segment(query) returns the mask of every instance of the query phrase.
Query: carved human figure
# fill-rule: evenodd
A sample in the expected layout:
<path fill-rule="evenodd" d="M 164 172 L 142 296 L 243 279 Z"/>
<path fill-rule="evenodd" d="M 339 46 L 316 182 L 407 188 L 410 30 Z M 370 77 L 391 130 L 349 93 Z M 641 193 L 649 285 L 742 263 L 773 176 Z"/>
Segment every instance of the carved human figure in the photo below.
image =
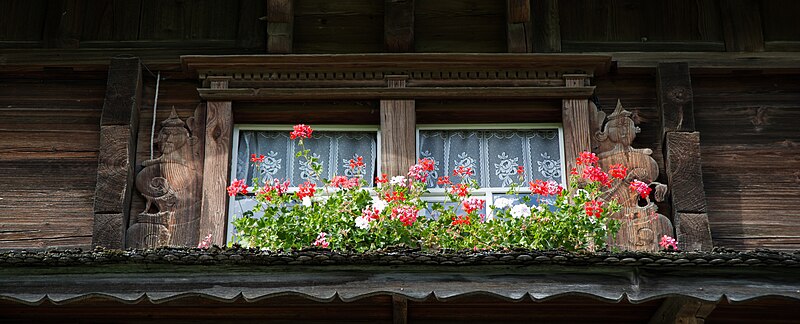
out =
<path fill-rule="evenodd" d="M 603 128 L 595 132 L 595 139 L 598 144 L 598 154 L 600 167 L 606 168 L 615 164 L 621 164 L 628 167 L 627 181 L 618 182 L 604 193 L 603 199 L 616 199 L 623 208 L 616 217 L 624 222 L 613 244 L 626 249 L 645 251 L 659 251 L 659 238 L 663 235 L 673 236 L 673 226 L 667 217 L 658 213 L 656 205 L 650 200 L 653 195 L 656 201 L 663 201 L 667 191 L 667 186 L 654 181 L 658 178 L 659 172 L 657 162 L 651 157 L 652 149 L 636 149 L 631 146 L 640 128 L 636 126 L 629 111 L 624 110 L 619 100 L 615 110 L 608 118 Z M 633 179 L 648 183 L 655 188 L 654 193 L 644 198 L 640 197 L 638 193 L 630 189 L 629 184 Z M 595 119 L 602 123 L 603 117 Z"/>
<path fill-rule="evenodd" d="M 194 154 L 195 138 L 191 136 L 190 130 L 173 109 L 169 118 L 163 121 L 156 140 L 161 153 L 158 157 L 141 162 L 143 168 L 136 176 L 136 188 L 145 200 L 145 208 L 141 213 L 132 217 L 127 236 L 127 247 L 151 247 L 167 245 L 176 246 L 189 246 L 196 244 L 199 221 L 198 200 L 195 196 L 198 184 L 198 172 L 193 159 Z"/>

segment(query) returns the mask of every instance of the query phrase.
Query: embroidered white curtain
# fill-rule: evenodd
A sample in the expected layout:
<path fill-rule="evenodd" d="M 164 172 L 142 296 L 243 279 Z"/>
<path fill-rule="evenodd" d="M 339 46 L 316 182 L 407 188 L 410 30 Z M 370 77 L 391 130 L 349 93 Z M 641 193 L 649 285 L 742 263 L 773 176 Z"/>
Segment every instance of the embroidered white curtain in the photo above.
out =
<path fill-rule="evenodd" d="M 269 181 L 273 179 L 290 180 L 292 186 L 297 186 L 305 181 L 311 180 L 311 167 L 300 158 L 295 158 L 295 153 L 301 150 L 296 140 L 290 140 L 289 131 L 271 131 L 241 130 L 239 137 L 236 171 L 236 179 L 246 179 L 248 185 L 252 185 L 252 178 L 257 177 L 263 181 Z M 315 131 L 311 138 L 304 140 L 305 148 L 310 149 L 313 156 L 317 157 L 323 171 L 321 177 L 329 179 L 337 175 L 354 176 L 349 168 L 349 161 L 359 156 L 363 156 L 365 166 L 361 175 L 369 184 L 374 183 L 377 159 L 377 133 L 362 131 Z M 258 169 L 250 162 L 251 154 L 264 155 L 265 160 Z"/>
<path fill-rule="evenodd" d="M 525 170 L 525 181 L 536 179 L 562 181 L 562 163 L 560 157 L 560 143 L 557 129 L 531 129 L 527 130 L 420 130 L 419 135 L 420 158 L 432 158 L 435 164 L 435 177 L 428 177 L 428 187 L 442 187 L 437 184 L 437 177 L 447 175 L 452 176 L 452 172 L 460 166 L 471 168 L 475 171 L 474 177 L 482 188 L 495 188 L 508 187 L 512 182 L 517 180 L 517 166 L 523 166 Z"/>

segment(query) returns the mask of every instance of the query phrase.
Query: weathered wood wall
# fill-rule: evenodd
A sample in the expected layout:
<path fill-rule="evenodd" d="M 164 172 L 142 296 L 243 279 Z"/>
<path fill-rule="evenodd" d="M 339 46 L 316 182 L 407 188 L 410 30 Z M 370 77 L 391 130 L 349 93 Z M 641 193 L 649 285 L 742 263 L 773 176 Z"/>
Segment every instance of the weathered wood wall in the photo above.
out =
<path fill-rule="evenodd" d="M 93 202 L 96 180 L 100 118 L 105 92 L 105 80 L 0 79 L 0 248 L 41 247 L 88 247 L 92 242 Z"/>

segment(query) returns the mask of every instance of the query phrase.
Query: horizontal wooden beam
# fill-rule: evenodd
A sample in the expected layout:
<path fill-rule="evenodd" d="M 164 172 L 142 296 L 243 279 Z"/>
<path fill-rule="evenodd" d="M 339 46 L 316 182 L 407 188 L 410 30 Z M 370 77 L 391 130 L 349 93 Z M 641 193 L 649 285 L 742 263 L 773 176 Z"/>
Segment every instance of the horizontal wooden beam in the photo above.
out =
<path fill-rule="evenodd" d="M 250 88 L 215 89 L 205 88 L 197 89 L 202 99 L 212 101 L 266 101 L 289 100 L 365 100 L 418 99 L 503 99 L 564 98 L 588 98 L 594 92 L 595 86 L 585 86 L 581 87 L 478 87 L 416 88 L 267 88 L 254 89 Z"/>

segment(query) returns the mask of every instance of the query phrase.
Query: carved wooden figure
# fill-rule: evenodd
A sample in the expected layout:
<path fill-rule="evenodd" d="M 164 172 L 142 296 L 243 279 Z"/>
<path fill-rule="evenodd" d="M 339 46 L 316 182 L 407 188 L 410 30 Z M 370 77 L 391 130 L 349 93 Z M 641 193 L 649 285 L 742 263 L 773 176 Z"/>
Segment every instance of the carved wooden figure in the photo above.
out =
<path fill-rule="evenodd" d="M 674 236 L 672 222 L 665 216 L 658 213 L 657 207 L 651 199 L 651 195 L 657 201 L 663 201 L 667 191 L 667 186 L 654 181 L 659 176 L 659 170 L 656 161 L 651 157 L 652 149 L 638 149 L 631 146 L 636 134 L 641 131 L 635 124 L 629 111 L 625 110 L 618 100 L 615 111 L 606 118 L 605 125 L 602 125 L 605 114 L 598 111 L 592 120 L 596 130 L 593 141 L 596 145 L 596 151 L 599 158 L 599 165 L 605 169 L 614 164 L 621 164 L 629 168 L 625 181 L 618 182 L 604 193 L 603 198 L 607 200 L 616 199 L 623 208 L 615 217 L 622 221 L 622 225 L 616 237 L 611 244 L 627 250 L 650 251 L 662 250 L 658 243 L 663 235 Z M 647 198 L 641 198 L 638 193 L 630 189 L 629 185 L 632 180 L 638 180 L 649 184 L 655 189 Z"/>
<path fill-rule="evenodd" d="M 127 247 L 132 248 L 156 247 L 165 245 L 176 246 L 193 246 L 197 244 L 199 236 L 198 232 L 200 217 L 200 200 L 197 194 L 200 190 L 198 159 L 200 149 L 198 144 L 197 134 L 193 134 L 196 116 L 188 118 L 186 123 L 178 117 L 173 108 L 169 118 L 163 121 L 156 140 L 161 153 L 158 157 L 142 162 L 143 169 L 137 174 L 135 183 L 138 191 L 145 199 L 145 209 L 136 216 L 131 217 L 130 226 L 127 231 Z"/>

